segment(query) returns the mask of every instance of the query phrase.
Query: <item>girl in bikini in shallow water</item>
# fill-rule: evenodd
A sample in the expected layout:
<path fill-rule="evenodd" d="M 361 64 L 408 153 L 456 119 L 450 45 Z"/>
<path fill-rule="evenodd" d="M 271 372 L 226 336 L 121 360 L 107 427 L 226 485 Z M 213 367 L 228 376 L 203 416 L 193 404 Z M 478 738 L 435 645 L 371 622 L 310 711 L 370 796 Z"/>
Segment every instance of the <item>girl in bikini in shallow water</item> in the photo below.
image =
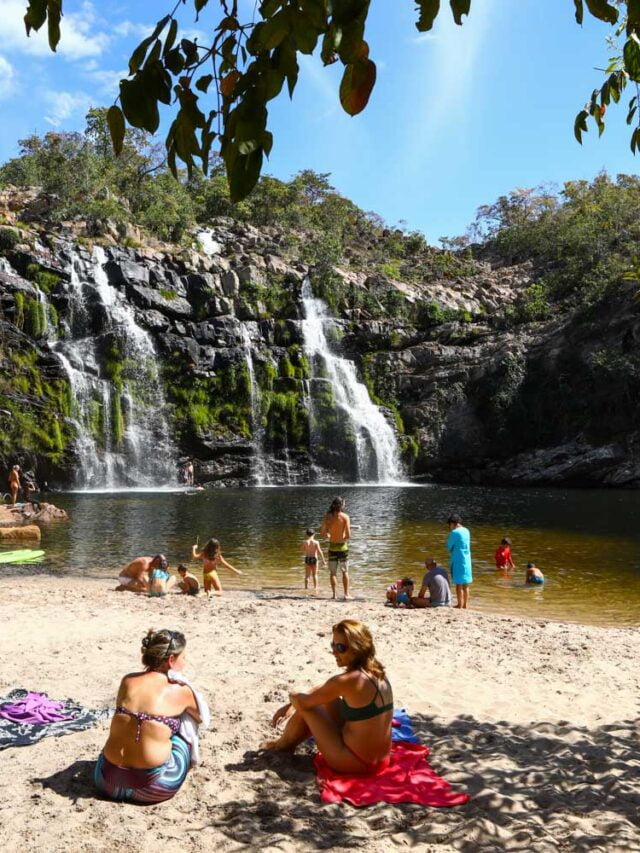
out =
<path fill-rule="evenodd" d="M 208 598 L 212 591 L 217 595 L 222 595 L 222 588 L 218 573 L 218 565 L 222 566 L 234 572 L 238 575 L 243 575 L 242 571 L 238 570 L 226 561 L 222 556 L 220 549 L 220 543 L 216 538 L 211 538 L 203 547 L 199 552 L 197 542 L 192 548 L 192 558 L 203 562 L 203 572 L 204 588 Z"/>

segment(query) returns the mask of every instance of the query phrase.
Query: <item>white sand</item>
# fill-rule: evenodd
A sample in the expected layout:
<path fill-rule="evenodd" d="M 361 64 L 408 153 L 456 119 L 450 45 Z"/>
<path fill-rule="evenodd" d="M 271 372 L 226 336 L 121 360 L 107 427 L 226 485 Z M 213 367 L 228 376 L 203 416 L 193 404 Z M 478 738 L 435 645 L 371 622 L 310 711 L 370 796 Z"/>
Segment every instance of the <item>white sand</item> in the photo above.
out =
<path fill-rule="evenodd" d="M 395 611 L 373 603 L 300 600 L 286 593 L 267 599 L 236 592 L 210 602 L 172 596 L 164 600 L 114 593 L 103 580 L 38 577 L 0 582 L 1 696 L 16 687 L 45 691 L 53 698 L 71 697 L 91 707 L 112 706 L 120 676 L 138 667 L 140 639 L 149 627 L 181 629 L 187 636 L 188 675 L 203 689 L 212 706 L 214 725 L 201 739 L 203 761 L 171 802 L 147 808 L 98 800 L 91 783 L 92 765 L 106 738 L 107 722 L 84 732 L 0 752 L 0 836 L 7 851 L 94 851 L 145 852 L 346 849 L 356 846 L 375 853 L 403 846 L 422 851 L 474 851 L 640 850 L 639 630 L 597 628 L 453 611 Z M 331 624 L 347 616 L 361 618 L 371 627 L 399 704 L 409 708 L 421 739 L 431 747 L 433 768 L 473 796 L 469 805 L 447 810 L 381 804 L 365 809 L 321 804 L 308 755 L 255 757 L 251 755 L 267 732 L 268 719 L 294 686 L 306 689 L 336 672 L 329 648 Z"/>

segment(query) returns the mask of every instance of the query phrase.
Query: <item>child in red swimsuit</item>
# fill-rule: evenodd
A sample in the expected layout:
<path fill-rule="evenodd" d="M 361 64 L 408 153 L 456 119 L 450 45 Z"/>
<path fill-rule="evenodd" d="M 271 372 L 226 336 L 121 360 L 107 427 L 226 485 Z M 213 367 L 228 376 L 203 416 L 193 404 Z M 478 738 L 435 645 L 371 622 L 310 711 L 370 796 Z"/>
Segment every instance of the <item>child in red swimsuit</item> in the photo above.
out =
<path fill-rule="evenodd" d="M 501 540 L 500 545 L 495 553 L 496 569 L 511 569 L 515 568 L 515 564 L 513 561 L 511 554 L 511 540 L 506 537 Z"/>

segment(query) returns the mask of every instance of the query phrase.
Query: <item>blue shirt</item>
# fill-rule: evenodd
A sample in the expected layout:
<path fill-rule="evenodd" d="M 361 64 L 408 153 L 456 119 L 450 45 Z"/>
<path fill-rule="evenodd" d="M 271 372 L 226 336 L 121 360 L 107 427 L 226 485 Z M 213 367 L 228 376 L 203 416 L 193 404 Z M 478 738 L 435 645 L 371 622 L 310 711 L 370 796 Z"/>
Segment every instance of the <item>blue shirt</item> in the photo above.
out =
<path fill-rule="evenodd" d="M 470 534 L 467 528 L 461 526 L 451 530 L 447 542 L 447 548 L 451 554 L 450 565 L 453 584 L 468 584 L 473 582 L 470 546 Z"/>

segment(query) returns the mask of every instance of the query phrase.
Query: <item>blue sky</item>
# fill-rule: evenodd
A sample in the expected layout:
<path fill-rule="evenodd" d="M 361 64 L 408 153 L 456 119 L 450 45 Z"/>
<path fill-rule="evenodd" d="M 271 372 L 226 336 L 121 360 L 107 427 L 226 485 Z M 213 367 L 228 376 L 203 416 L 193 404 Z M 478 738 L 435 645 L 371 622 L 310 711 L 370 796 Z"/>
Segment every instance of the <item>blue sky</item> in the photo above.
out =
<path fill-rule="evenodd" d="M 266 171 L 285 179 L 304 168 L 331 173 L 334 186 L 365 209 L 377 211 L 390 223 L 424 231 L 431 242 L 464 232 L 479 207 L 511 189 L 592 177 L 604 168 L 613 175 L 636 172 L 638 161 L 629 152 L 626 106 L 611 109 L 602 139 L 592 129 L 580 148 L 572 134 L 573 118 L 591 90 L 603 81 L 594 67 L 605 65 L 608 53 L 604 40 L 611 28 L 586 16 L 582 29 L 575 24 L 573 0 L 473 0 L 471 14 L 462 27 L 453 24 L 446 2 L 433 32 L 422 36 L 416 31 L 413 0 L 373 0 L 368 31 L 371 56 L 378 64 L 378 81 L 367 110 L 353 119 L 342 112 L 337 93 L 340 71 L 337 65 L 324 69 L 319 59 L 303 56 L 299 83 L 292 104 L 285 94 L 269 107 L 275 143 Z M 83 128 L 87 106 L 111 103 L 133 47 L 172 4 L 148 0 L 66 0 L 61 43 L 56 56 L 49 52 L 43 32 L 26 40 L 23 24 L 24 0 L 0 0 L 0 109 L 2 113 L 1 160 L 17 153 L 17 140 L 33 132 Z M 190 0 L 182 13 L 185 24 L 205 35 L 213 12 L 204 14 L 195 25 Z M 240 0 L 247 10 L 254 8 L 248 0 Z M 212 10 L 218 8 L 217 0 L 209 0 Z"/>

